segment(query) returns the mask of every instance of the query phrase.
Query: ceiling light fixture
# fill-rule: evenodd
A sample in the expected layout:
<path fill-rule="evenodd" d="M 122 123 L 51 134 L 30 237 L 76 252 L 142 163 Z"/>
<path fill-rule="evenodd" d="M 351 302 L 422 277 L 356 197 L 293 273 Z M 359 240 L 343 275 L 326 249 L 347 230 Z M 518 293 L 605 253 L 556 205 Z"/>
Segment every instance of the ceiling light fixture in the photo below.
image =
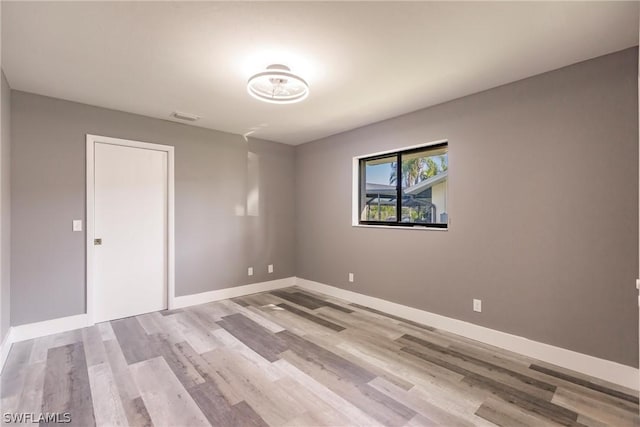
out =
<path fill-rule="evenodd" d="M 247 87 L 247 91 L 252 97 L 265 102 L 280 104 L 287 104 L 299 102 L 305 99 L 309 93 L 309 87 L 305 80 L 291 72 L 287 66 L 279 64 L 272 64 L 267 67 L 265 71 L 255 74 L 248 80 Z"/>

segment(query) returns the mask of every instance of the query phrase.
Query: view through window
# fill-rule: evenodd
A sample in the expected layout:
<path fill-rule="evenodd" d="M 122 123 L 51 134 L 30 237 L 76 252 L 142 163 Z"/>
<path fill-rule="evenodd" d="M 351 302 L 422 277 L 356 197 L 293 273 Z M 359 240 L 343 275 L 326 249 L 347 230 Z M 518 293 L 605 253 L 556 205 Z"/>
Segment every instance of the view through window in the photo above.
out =
<path fill-rule="evenodd" d="M 413 225 L 442 228 L 446 228 L 448 223 L 448 143 L 440 144 L 360 159 L 360 224 L 415 226 Z"/>

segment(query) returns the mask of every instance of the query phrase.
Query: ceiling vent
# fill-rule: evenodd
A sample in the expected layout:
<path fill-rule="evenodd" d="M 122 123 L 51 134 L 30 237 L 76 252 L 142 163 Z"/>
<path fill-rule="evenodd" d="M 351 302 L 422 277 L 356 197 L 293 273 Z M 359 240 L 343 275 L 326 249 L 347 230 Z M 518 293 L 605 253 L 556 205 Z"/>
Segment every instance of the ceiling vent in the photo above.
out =
<path fill-rule="evenodd" d="M 194 122 L 200 119 L 201 117 L 196 115 L 182 112 L 176 112 L 178 111 L 171 113 L 171 117 L 179 120 L 184 121 Z"/>

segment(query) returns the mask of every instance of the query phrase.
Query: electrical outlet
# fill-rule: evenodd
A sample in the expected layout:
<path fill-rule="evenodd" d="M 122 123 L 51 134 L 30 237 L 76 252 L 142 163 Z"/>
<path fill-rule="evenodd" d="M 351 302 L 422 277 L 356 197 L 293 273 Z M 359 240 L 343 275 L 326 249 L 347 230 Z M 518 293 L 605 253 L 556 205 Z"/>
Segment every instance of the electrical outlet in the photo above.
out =
<path fill-rule="evenodd" d="M 269 264 L 271 265 L 268 265 L 268 273 L 272 273 L 274 272 L 274 268 L 273 264 Z"/>
<path fill-rule="evenodd" d="M 349 273 L 348 277 L 348 281 L 352 283 L 354 282 L 354 273 Z"/>
<path fill-rule="evenodd" d="M 476 312 L 482 312 L 482 301 L 478 299 L 473 299 L 473 310 Z"/>
<path fill-rule="evenodd" d="M 248 276 L 253 276 L 253 267 L 249 267 L 248 270 Z"/>

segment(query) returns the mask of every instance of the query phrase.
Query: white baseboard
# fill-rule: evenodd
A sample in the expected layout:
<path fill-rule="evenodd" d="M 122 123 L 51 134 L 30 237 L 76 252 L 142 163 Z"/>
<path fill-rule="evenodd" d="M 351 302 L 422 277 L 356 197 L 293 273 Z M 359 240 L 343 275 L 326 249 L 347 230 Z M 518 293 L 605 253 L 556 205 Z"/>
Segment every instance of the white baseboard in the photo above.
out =
<path fill-rule="evenodd" d="M 290 277 L 276 280 L 228 288 L 197 294 L 175 297 L 174 308 L 180 308 L 267 291 L 289 287 L 295 285 L 369 307 L 485 343 L 610 382 L 635 390 L 639 389 L 639 370 L 628 366 L 499 331 L 377 298 L 300 278 Z M 4 365 L 12 344 L 21 341 L 90 326 L 87 313 L 67 317 L 11 327 L 0 345 L 0 371 Z"/>
<path fill-rule="evenodd" d="M 174 297 L 174 301 L 173 308 L 180 308 L 226 299 L 293 286 L 296 282 L 294 277 L 287 278 L 270 281 L 251 284 L 190 295 Z M 10 328 L 11 335 L 10 343 L 17 342 L 85 327 L 92 325 L 87 314 L 80 314 L 71 316 L 16 326 Z"/>
<path fill-rule="evenodd" d="M 12 337 L 13 328 L 9 327 L 7 332 L 0 345 L 0 375 L 1 375 L 4 365 L 6 361 L 13 342 Z"/>
<path fill-rule="evenodd" d="M 10 327 L 0 347 L 0 374 L 4 367 L 10 350 L 13 343 L 59 333 L 90 326 L 90 323 L 87 314 L 81 314 L 38 322 Z"/>
<path fill-rule="evenodd" d="M 640 374 L 639 370 L 632 367 L 558 347 L 466 322 L 377 298 L 304 279 L 296 278 L 296 285 L 302 288 L 314 291 L 362 305 L 459 335 L 501 348 L 597 378 L 635 390 L 639 390 L 639 382 Z"/>
<path fill-rule="evenodd" d="M 294 286 L 295 282 L 295 277 L 280 279 L 228 288 L 189 295 L 174 297 L 173 308 L 181 308 L 216 301 L 248 295 L 256 293 L 268 291 Z"/>
<path fill-rule="evenodd" d="M 71 316 L 32 323 L 12 327 L 12 343 L 59 333 L 90 326 L 87 314 L 79 314 Z"/>
<path fill-rule="evenodd" d="M 77 315 L 54 319 L 11 327 L 2 342 L 0 349 L 0 373 L 4 365 L 10 349 L 13 343 L 86 327 L 93 324 L 86 313 Z M 173 301 L 173 308 L 180 308 L 226 299 L 232 298 L 288 287 L 295 286 L 295 277 L 280 279 L 212 291 L 197 294 L 175 297 Z"/>

